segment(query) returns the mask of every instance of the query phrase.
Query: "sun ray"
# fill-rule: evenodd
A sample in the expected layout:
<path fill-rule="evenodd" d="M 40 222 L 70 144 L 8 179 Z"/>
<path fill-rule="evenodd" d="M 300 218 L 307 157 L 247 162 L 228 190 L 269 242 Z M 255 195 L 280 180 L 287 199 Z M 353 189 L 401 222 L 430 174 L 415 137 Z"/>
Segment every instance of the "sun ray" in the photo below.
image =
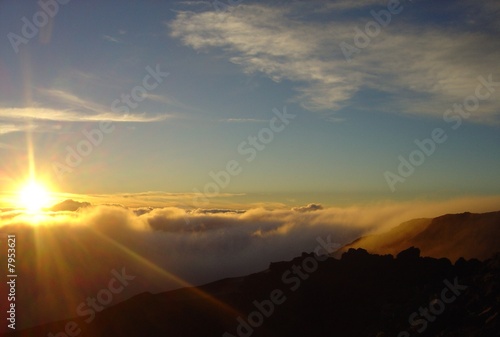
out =
<path fill-rule="evenodd" d="M 133 260 L 138 262 L 149 269 L 154 271 L 166 279 L 172 280 L 182 288 L 188 288 L 193 293 L 211 303 L 217 306 L 221 309 L 233 315 L 238 316 L 243 315 L 238 310 L 207 292 L 199 288 L 194 286 L 180 277 L 168 271 L 131 249 L 114 239 L 96 230 L 92 231 L 101 238 L 127 255 Z"/>

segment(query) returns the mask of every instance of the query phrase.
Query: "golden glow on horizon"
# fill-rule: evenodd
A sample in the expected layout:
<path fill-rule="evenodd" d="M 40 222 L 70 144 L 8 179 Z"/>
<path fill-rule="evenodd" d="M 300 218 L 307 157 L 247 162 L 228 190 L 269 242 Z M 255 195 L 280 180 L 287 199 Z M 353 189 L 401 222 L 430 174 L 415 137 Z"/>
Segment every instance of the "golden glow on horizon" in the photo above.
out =
<path fill-rule="evenodd" d="M 51 206 L 53 200 L 49 191 L 44 185 L 34 180 L 30 180 L 20 189 L 18 197 L 18 202 L 19 206 L 32 213 L 40 212 L 44 208 Z"/>

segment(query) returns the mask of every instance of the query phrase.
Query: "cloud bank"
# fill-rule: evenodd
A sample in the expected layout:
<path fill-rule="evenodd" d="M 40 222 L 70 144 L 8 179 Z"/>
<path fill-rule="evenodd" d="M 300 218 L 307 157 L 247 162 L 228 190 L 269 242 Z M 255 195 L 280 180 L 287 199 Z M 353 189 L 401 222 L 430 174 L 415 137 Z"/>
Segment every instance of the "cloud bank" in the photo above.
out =
<path fill-rule="evenodd" d="M 27 215 L 15 210 L 0 212 L 0 234 L 15 233 L 17 238 L 19 284 L 17 292 L 23 295 L 19 302 L 23 314 L 25 326 L 76 315 L 75 308 L 84 300 L 95 295 L 109 281 L 112 270 L 126 269 L 127 273 L 136 276 L 130 287 L 116 298 L 117 302 L 144 291 L 158 292 L 176 288 L 205 283 L 226 277 L 233 277 L 265 270 L 271 261 L 289 260 L 305 251 L 310 252 L 318 245 L 317 237 L 340 245 L 348 243 L 363 235 L 384 230 L 412 218 L 433 217 L 446 213 L 456 213 L 465 211 L 482 212 L 495 210 L 500 201 L 500 197 L 464 199 L 438 203 L 422 202 L 394 203 L 382 203 L 344 208 L 324 208 L 318 203 L 296 208 L 271 210 L 260 208 L 245 210 L 186 210 L 174 207 L 129 209 L 125 207 L 108 206 L 81 207 L 75 212 L 62 210 L 41 215 Z M 47 308 L 40 312 L 39 307 Z"/>

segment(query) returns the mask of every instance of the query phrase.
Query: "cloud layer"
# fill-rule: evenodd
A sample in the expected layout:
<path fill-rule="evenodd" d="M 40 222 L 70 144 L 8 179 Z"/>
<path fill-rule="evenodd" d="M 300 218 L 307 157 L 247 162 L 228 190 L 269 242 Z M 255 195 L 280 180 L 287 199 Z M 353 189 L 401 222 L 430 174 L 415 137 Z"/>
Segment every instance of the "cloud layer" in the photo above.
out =
<path fill-rule="evenodd" d="M 345 208 L 324 208 L 318 203 L 292 209 L 269 210 L 258 208 L 242 211 L 218 209 L 206 210 L 186 210 L 174 207 L 130 209 L 114 206 L 84 207 L 75 212 L 61 210 L 43 215 L 25 215 L 17 211 L 0 211 L 0 233 L 16 233 L 19 258 L 17 266 L 21 281 L 30 276 L 30 282 L 18 282 L 18 292 L 24 296 L 19 302 L 26 325 L 76 315 L 76 307 L 89 296 L 93 296 L 106 285 L 111 276 L 110 271 L 125 268 L 128 273 L 137 277 L 129 287 L 116 298 L 116 302 L 145 291 L 155 292 L 209 282 L 226 277 L 243 275 L 263 270 L 273 261 L 289 260 L 304 251 L 313 251 L 318 245 L 318 237 L 339 245 L 346 244 L 363 235 L 384 230 L 412 218 L 437 216 L 446 213 L 456 213 L 465 211 L 482 212 L 495 210 L 500 199 L 492 197 L 436 202 L 383 203 Z M 55 295 L 63 300 L 54 303 Z M 40 312 L 39 307 L 47 308 Z"/>

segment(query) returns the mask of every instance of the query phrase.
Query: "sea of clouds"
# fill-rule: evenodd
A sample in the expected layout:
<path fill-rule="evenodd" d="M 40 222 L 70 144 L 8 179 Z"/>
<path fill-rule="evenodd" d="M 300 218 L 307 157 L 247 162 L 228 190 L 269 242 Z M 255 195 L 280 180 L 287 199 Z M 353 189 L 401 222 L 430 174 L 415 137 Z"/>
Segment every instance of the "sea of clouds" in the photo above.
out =
<path fill-rule="evenodd" d="M 498 196 L 440 202 L 385 202 L 340 208 L 327 208 L 314 204 L 286 209 L 271 209 L 257 208 L 245 210 L 211 209 L 185 210 L 177 207 L 155 208 L 129 208 L 117 205 L 86 206 L 74 211 L 63 210 L 35 215 L 29 215 L 13 210 L 0 212 L 0 234 L 15 233 L 17 243 L 16 262 L 18 282 L 19 327 L 28 326 L 61 318 L 78 317 L 76 308 L 90 297 L 95 297 L 98 291 L 108 286 L 113 270 L 121 272 L 124 268 L 127 274 L 135 277 L 123 291 L 115 295 L 110 306 L 145 291 L 156 293 L 183 287 L 202 284 L 228 277 L 235 277 L 265 270 L 270 262 L 288 260 L 305 252 L 311 252 L 318 244 L 318 238 L 339 245 L 349 243 L 363 235 L 386 230 L 412 218 L 433 217 L 448 213 L 457 213 L 466 211 L 481 212 L 497 210 L 500 201 Z"/>

